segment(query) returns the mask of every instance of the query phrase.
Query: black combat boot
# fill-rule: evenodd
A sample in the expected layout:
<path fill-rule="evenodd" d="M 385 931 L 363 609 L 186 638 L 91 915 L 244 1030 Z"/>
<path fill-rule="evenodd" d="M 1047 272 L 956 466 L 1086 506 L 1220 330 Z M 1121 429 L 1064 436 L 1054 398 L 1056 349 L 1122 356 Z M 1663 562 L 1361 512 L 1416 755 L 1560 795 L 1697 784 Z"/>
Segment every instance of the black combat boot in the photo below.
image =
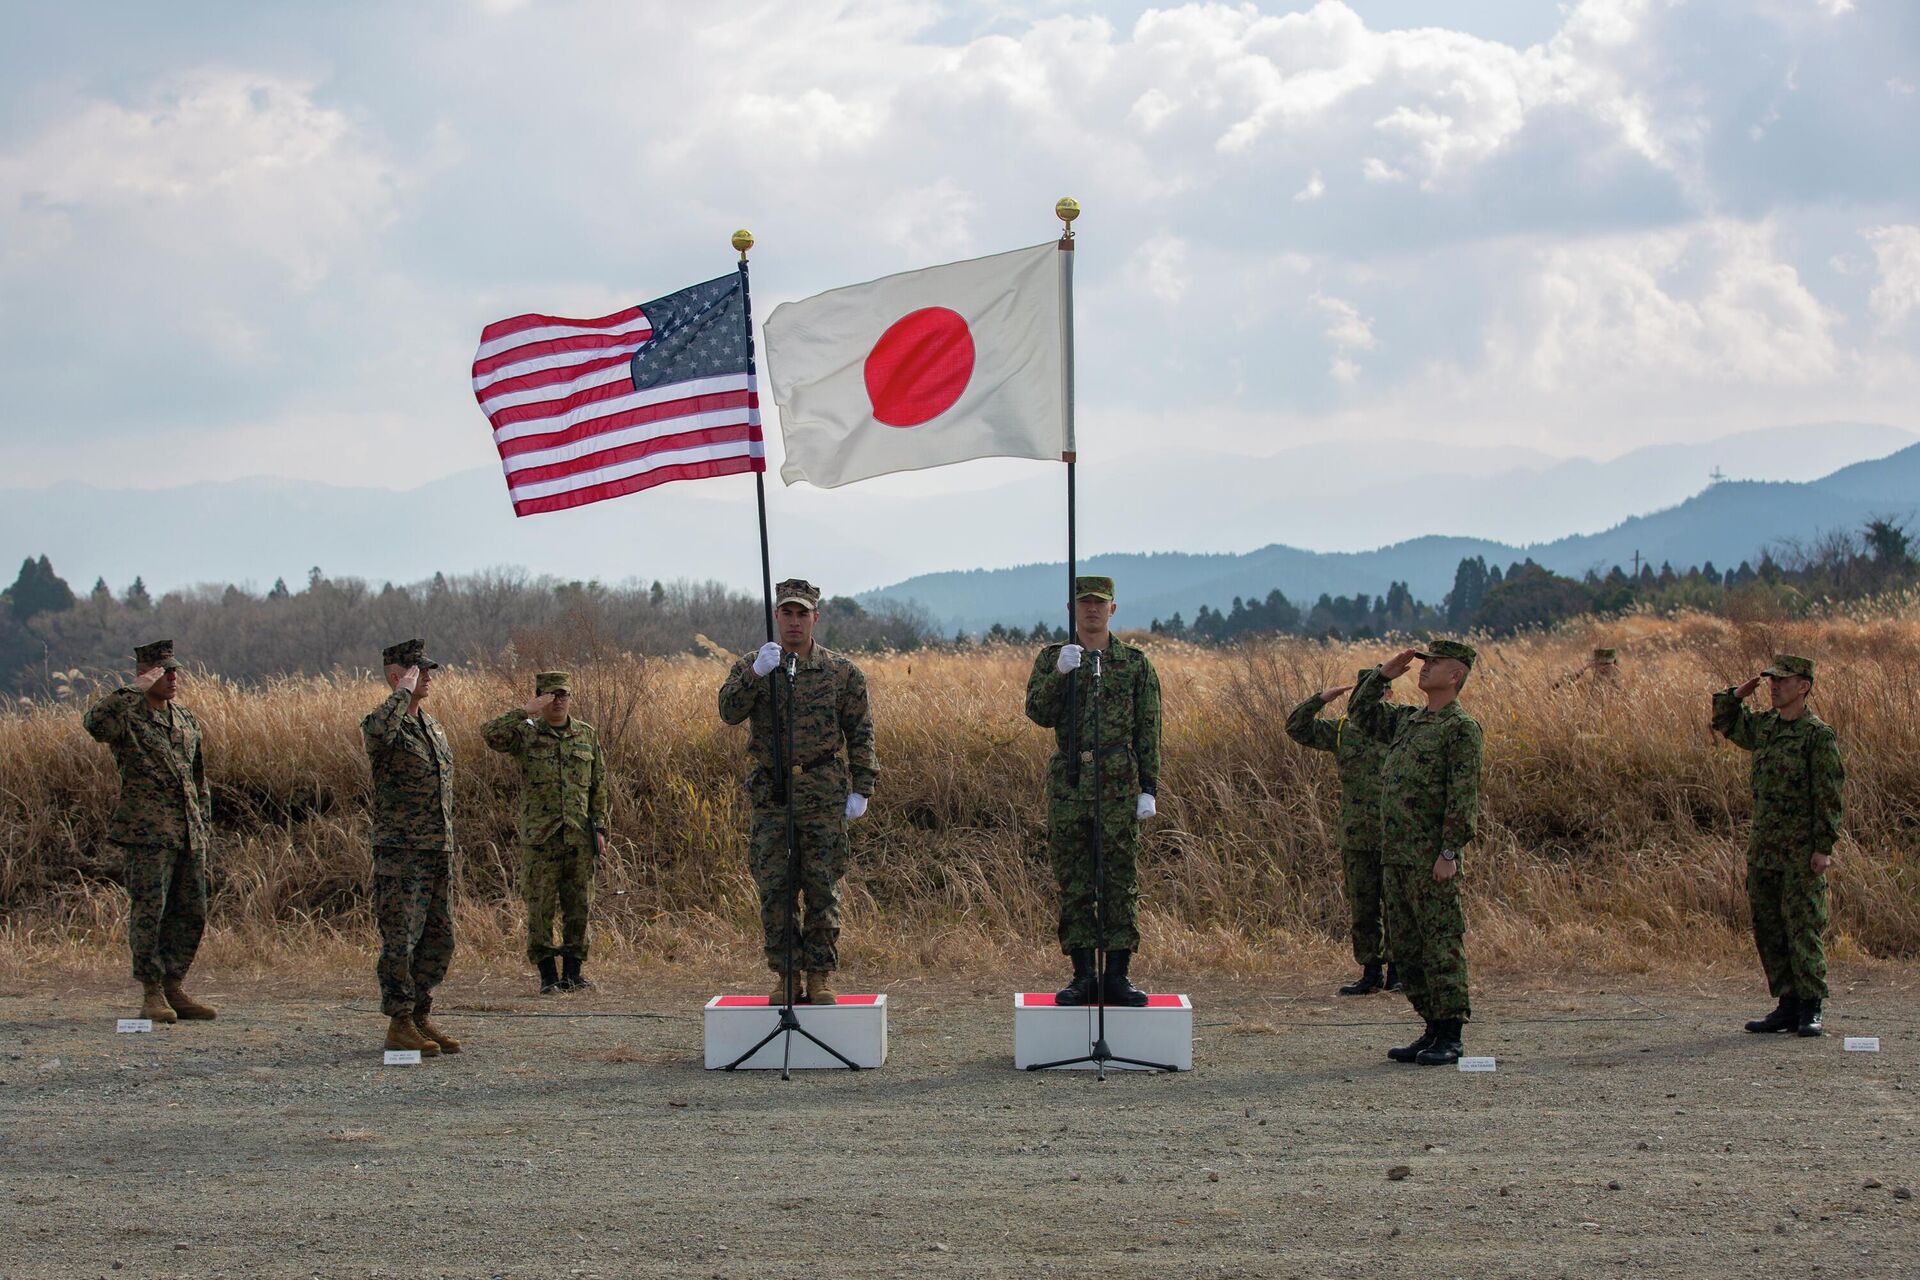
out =
<path fill-rule="evenodd" d="M 1093 952 L 1090 948 L 1073 948 L 1069 954 L 1073 968 L 1073 977 L 1067 986 L 1056 994 L 1056 1006 L 1082 1006 L 1093 1002 L 1097 980 L 1094 967 Z"/>
<path fill-rule="evenodd" d="M 1822 1002 L 1818 999 L 1798 1001 L 1797 1034 L 1802 1037 L 1820 1037 L 1824 1035 L 1822 1016 Z"/>
<path fill-rule="evenodd" d="M 1338 994 L 1344 996 L 1357 996 L 1371 994 L 1384 988 L 1384 979 L 1381 965 L 1377 963 L 1368 963 L 1363 968 L 1363 973 L 1357 981 L 1338 988 Z"/>
<path fill-rule="evenodd" d="M 1795 1029 L 1799 1023 L 1799 1002 L 1793 996 L 1781 996 L 1773 1011 L 1762 1018 L 1745 1022 L 1745 1031 L 1752 1033 L 1771 1033 Z"/>
<path fill-rule="evenodd" d="M 1384 980 L 1385 988 L 1388 992 L 1400 992 L 1403 988 L 1394 965 L 1390 960 L 1386 967 Z"/>
<path fill-rule="evenodd" d="M 1387 1055 L 1390 1060 L 1402 1063 L 1413 1063 L 1420 1053 L 1432 1045 L 1435 1036 L 1436 1024 L 1431 1020 L 1426 1020 L 1422 1035 L 1411 1044 L 1402 1048 L 1391 1048 L 1387 1050 Z"/>
<path fill-rule="evenodd" d="M 1104 989 L 1104 1003 L 1111 1006 L 1124 1007 L 1145 1007 L 1149 1001 L 1148 994 L 1131 983 L 1128 977 L 1131 952 L 1127 950 L 1108 951 Z"/>
<path fill-rule="evenodd" d="M 539 993 L 545 995 L 560 989 L 557 961 L 554 957 L 548 957 L 539 961 L 540 982 Z"/>
<path fill-rule="evenodd" d="M 1437 1020 L 1431 1043 L 1417 1054 L 1414 1060 L 1418 1065 L 1432 1066 L 1456 1064 L 1463 1054 L 1462 1023 L 1459 1019 Z"/>
<path fill-rule="evenodd" d="M 561 982 L 561 989 L 569 991 L 583 991 L 592 989 L 592 984 L 582 975 L 581 968 L 583 962 L 581 958 L 569 952 L 564 955 Z"/>

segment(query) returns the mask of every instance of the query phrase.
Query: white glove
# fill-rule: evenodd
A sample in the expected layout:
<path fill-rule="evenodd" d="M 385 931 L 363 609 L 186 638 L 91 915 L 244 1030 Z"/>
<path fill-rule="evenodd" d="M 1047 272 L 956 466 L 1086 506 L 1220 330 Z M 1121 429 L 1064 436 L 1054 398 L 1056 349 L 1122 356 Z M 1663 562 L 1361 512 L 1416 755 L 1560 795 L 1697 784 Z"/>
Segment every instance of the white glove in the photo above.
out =
<path fill-rule="evenodd" d="M 846 819 L 850 821 L 860 819 L 865 815 L 868 805 L 868 798 L 858 793 L 849 793 L 847 800 L 845 814 Z"/>
<path fill-rule="evenodd" d="M 752 664 L 752 670 L 757 677 L 765 677 L 778 666 L 781 660 L 782 648 L 777 641 L 769 641 L 759 649 Z"/>
<path fill-rule="evenodd" d="M 1067 674 L 1080 667 L 1083 651 L 1083 647 L 1077 644 L 1068 643 L 1062 647 L 1056 661 L 1056 669 L 1061 674 Z"/>
<path fill-rule="evenodd" d="M 1156 816 L 1157 811 L 1155 795 L 1147 793 L 1143 793 L 1138 796 L 1136 808 L 1136 820 L 1142 820 Z"/>

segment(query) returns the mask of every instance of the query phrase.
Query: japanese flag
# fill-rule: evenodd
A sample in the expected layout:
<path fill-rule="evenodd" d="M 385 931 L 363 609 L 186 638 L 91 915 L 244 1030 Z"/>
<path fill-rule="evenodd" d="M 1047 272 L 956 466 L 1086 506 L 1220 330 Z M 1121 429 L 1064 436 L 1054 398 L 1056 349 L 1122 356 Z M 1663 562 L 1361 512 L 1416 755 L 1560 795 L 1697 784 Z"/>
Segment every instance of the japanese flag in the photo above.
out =
<path fill-rule="evenodd" d="M 992 455 L 1057 460 L 1073 447 L 1069 424 L 1071 253 L 1049 244 L 896 275 L 778 306 L 765 323 L 766 361 L 785 446 L 782 480 L 833 487 L 887 473 L 923 469 Z"/>

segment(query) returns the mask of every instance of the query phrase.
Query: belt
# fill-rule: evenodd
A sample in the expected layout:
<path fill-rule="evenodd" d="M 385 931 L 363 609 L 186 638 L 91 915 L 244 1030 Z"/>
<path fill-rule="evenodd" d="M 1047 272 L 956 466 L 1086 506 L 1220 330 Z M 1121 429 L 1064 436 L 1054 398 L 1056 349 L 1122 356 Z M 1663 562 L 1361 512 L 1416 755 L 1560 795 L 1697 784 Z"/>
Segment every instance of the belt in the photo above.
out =
<path fill-rule="evenodd" d="M 838 752 L 830 751 L 809 761 L 792 763 L 789 770 L 790 776 L 796 778 L 803 774 L 838 760 Z M 787 777 L 778 774 L 772 774 L 773 799 L 778 802 L 785 802 Z"/>

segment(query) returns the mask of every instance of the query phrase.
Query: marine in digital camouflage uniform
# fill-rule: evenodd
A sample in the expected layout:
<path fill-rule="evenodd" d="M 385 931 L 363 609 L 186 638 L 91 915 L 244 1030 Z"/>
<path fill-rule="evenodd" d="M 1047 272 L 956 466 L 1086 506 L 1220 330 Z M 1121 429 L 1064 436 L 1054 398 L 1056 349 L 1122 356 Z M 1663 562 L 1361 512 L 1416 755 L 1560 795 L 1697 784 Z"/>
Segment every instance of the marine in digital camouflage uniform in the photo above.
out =
<path fill-rule="evenodd" d="M 1427 1027 L 1415 1044 L 1388 1051 L 1393 1060 L 1433 1066 L 1456 1062 L 1462 1053 L 1462 1029 L 1470 1014 L 1464 919 L 1458 879 L 1460 853 L 1476 836 L 1483 740 L 1481 726 L 1456 701 L 1476 656 L 1474 648 L 1458 641 L 1438 640 L 1421 650 L 1408 650 L 1365 674 L 1351 699 L 1349 720 L 1386 746 L 1381 768 L 1381 848 L 1388 937 L 1404 990 Z M 1392 706 L 1385 701 L 1389 684 L 1416 658 L 1424 660 L 1418 682 L 1426 707 Z"/>
<path fill-rule="evenodd" d="M 1075 580 L 1076 643 L 1047 645 L 1037 656 L 1028 682 L 1025 709 L 1030 720 L 1055 732 L 1056 750 L 1048 766 L 1049 857 L 1059 890 L 1058 940 L 1073 966 L 1073 979 L 1055 998 L 1060 1004 L 1091 1004 L 1099 994 L 1107 1004 L 1142 1006 L 1148 998 L 1128 979 L 1131 956 L 1138 946 L 1138 850 L 1140 821 L 1157 813 L 1162 706 L 1159 679 L 1146 651 L 1111 634 L 1110 620 L 1117 608 L 1113 579 L 1083 575 Z M 1104 913 L 1096 907 L 1094 836 L 1097 822 L 1104 870 Z M 1105 952 L 1104 989 L 1096 961 Z M 1096 698 L 1094 675 L 1096 656 L 1100 673 Z"/>
<path fill-rule="evenodd" d="M 206 778 L 201 729 L 194 715 L 176 701 L 180 669 L 171 639 L 138 646 L 136 681 L 103 696 L 83 716 L 88 735 L 111 748 L 120 777 L 119 797 L 105 834 L 121 855 L 130 904 L 128 936 L 134 978 L 143 984 L 142 1016 L 160 1023 L 214 1019 L 216 1011 L 187 995 L 181 985 L 194 959 L 205 928 L 208 897 L 207 856 L 211 831 L 211 797 Z"/>
<path fill-rule="evenodd" d="M 522 888 L 528 919 L 528 959 L 541 971 L 541 993 L 590 988 L 580 969 L 588 955 L 588 924 L 597 856 L 602 851 L 608 828 L 608 796 L 603 754 L 593 726 L 570 715 L 572 679 L 568 673 L 548 671 L 535 675 L 535 697 L 526 707 L 507 711 L 484 726 L 482 736 L 489 748 L 512 756 L 519 765 L 522 783 L 520 829 Z M 552 944 L 555 910 L 561 919 L 561 944 Z"/>
<path fill-rule="evenodd" d="M 1318 715 L 1331 700 L 1354 685 L 1315 694 L 1293 709 L 1284 728 L 1289 737 L 1306 748 L 1333 754 L 1340 781 L 1340 844 L 1345 895 L 1349 911 L 1352 954 L 1364 970 L 1356 982 L 1338 988 L 1341 995 L 1361 995 L 1384 989 L 1398 989 L 1398 973 L 1387 966 L 1388 953 L 1383 922 L 1379 792 L 1384 745 L 1349 723 L 1349 716 L 1323 721 Z"/>
<path fill-rule="evenodd" d="M 879 774 L 866 677 L 851 660 L 812 640 L 821 598 L 819 589 L 802 579 L 788 579 L 776 587 L 776 626 L 780 638 L 737 660 L 719 691 L 718 710 L 726 724 L 748 722 L 751 768 L 745 784 L 753 805 L 748 865 L 759 892 L 764 954 L 769 968 L 782 976 L 769 999 L 832 1003 L 836 997 L 830 975 L 839 968 L 840 886 L 850 855 L 846 824 L 863 816 Z M 793 965 L 805 973 L 804 990 L 797 975 L 791 993 L 785 983 L 787 940 L 794 917 L 796 892 L 805 899 Z M 792 790 L 798 880 L 790 879 L 786 834 L 788 788 Z M 776 732 L 788 770 L 783 776 L 776 768 Z M 794 670 L 790 687 L 786 667 L 791 660 Z"/>
<path fill-rule="evenodd" d="M 1752 824 L 1748 843 L 1746 885 L 1756 946 L 1777 1008 L 1746 1026 L 1759 1034 L 1793 1029 L 1809 1037 L 1823 1034 L 1823 1003 L 1828 995 L 1823 937 L 1828 918 L 1827 873 L 1840 832 L 1843 810 L 1844 769 L 1835 731 L 1806 706 L 1814 682 L 1814 662 L 1800 656 L 1776 655 L 1768 669 L 1744 684 L 1713 695 L 1712 729 L 1751 754 Z M 1742 705 L 1763 677 L 1769 680 L 1773 710 L 1756 714 Z"/>
<path fill-rule="evenodd" d="M 391 694 L 360 723 L 372 777 L 373 901 L 382 943 L 378 972 L 383 1012 L 390 1017 L 387 1048 L 420 1050 L 423 1057 L 459 1051 L 459 1043 L 431 1023 L 432 991 L 446 976 L 455 945 L 450 903 L 451 856 L 454 846 L 452 797 L 454 764 L 450 744 L 440 723 L 421 708 L 439 664 L 427 658 L 423 640 L 413 639 L 390 646 L 381 653 Z"/>

